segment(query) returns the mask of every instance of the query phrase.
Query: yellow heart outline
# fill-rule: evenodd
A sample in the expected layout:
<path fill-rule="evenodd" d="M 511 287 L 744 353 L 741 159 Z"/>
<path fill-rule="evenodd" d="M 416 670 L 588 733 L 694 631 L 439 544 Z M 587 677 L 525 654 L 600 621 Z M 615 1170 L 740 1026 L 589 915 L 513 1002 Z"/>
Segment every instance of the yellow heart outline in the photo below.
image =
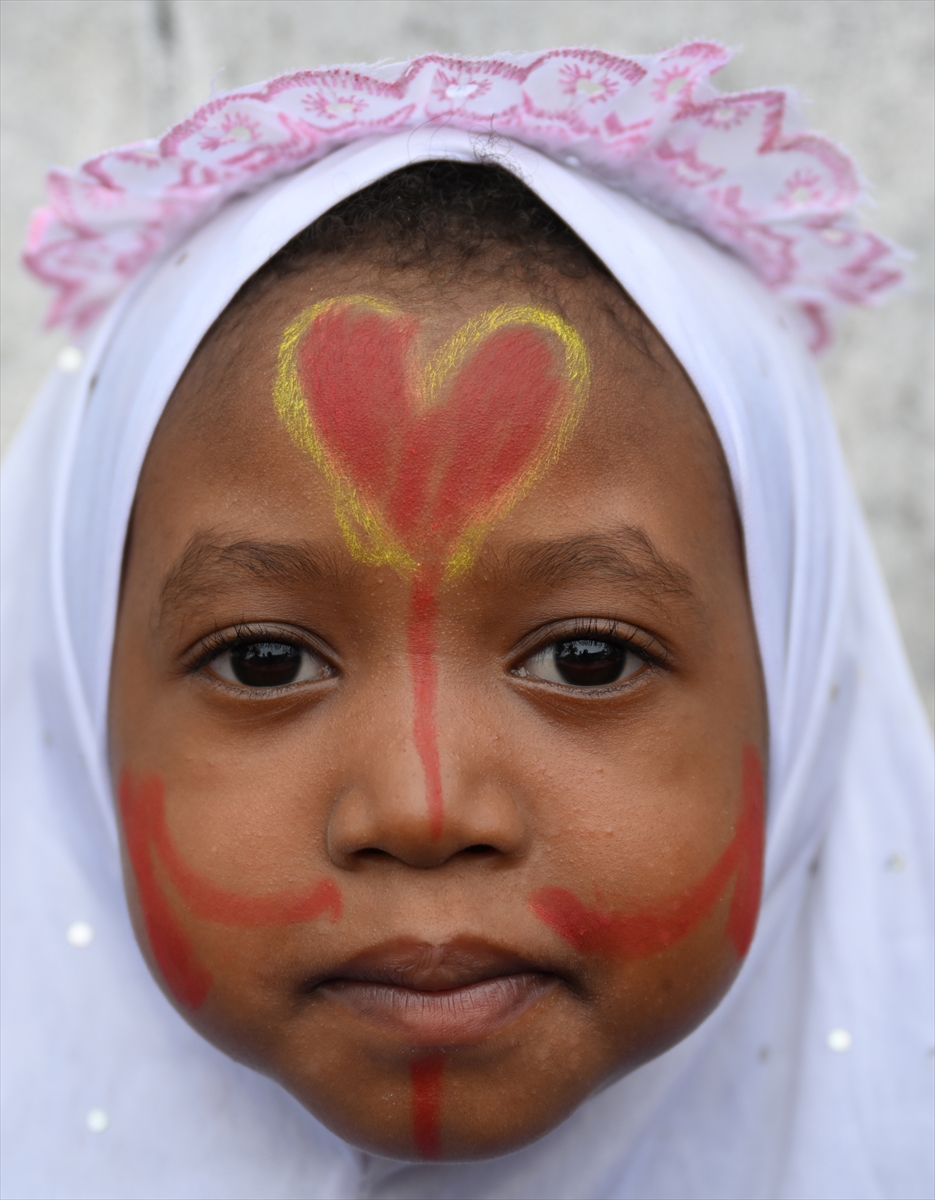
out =
<path fill-rule="evenodd" d="M 585 344 L 575 328 L 554 312 L 531 305 L 503 305 L 468 320 L 425 364 L 418 382 L 416 398 L 423 410 L 439 402 L 445 383 L 484 339 L 505 326 L 521 324 L 543 328 L 558 337 L 565 350 L 566 404 L 558 405 L 529 468 L 496 494 L 482 517 L 468 520 L 444 566 L 446 580 L 469 571 L 492 524 L 503 517 L 559 457 L 579 423 L 590 391 L 590 364 Z M 296 352 L 299 342 L 317 318 L 337 305 L 356 306 L 389 315 L 405 315 L 399 308 L 373 297 L 355 294 L 323 300 L 305 309 L 286 330 L 280 345 L 274 403 L 294 443 L 311 455 L 332 488 L 335 515 L 351 555 L 368 565 L 388 565 L 403 577 L 412 576 L 421 566 L 389 528 L 376 506 L 362 495 L 359 487 L 340 466 L 317 430 L 299 380 Z"/>

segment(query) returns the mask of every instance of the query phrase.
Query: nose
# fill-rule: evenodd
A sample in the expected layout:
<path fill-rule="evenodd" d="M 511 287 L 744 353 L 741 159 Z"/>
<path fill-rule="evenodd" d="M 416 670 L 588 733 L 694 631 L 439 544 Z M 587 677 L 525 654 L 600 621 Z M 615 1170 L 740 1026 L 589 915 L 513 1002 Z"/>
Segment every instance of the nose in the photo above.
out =
<path fill-rule="evenodd" d="M 450 721 L 440 737 L 441 819 L 433 822 L 427 800 L 425 771 L 411 737 L 383 741 L 376 752 L 356 755 L 334 799 L 327 830 L 327 853 L 336 866 L 347 869 L 376 854 L 382 854 L 414 868 L 437 868 L 459 855 L 487 854 L 515 858 L 524 854 L 528 841 L 528 823 L 517 787 L 497 762 L 497 737 L 484 738 L 472 722 L 468 738 L 466 718 L 452 729 Z"/>

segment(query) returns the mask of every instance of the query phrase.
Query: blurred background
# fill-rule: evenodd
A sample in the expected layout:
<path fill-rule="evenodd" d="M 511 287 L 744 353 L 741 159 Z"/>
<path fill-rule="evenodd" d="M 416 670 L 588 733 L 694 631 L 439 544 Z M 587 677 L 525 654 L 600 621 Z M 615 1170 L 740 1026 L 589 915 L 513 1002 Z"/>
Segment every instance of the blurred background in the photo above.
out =
<path fill-rule="evenodd" d="M 2 441 L 5 448 L 65 338 L 38 330 L 48 296 L 18 265 L 28 213 L 43 200 L 43 174 L 50 164 L 74 167 L 81 159 L 115 144 L 157 135 L 210 95 L 297 67 L 402 59 L 433 50 L 471 55 L 582 44 L 632 54 L 656 52 L 683 40 L 710 36 L 742 51 L 718 78 L 724 91 L 789 83 L 803 94 L 809 123 L 852 151 L 871 186 L 865 221 L 915 254 L 911 290 L 880 310 L 849 315 L 821 365 L 851 470 L 881 557 L 913 666 L 931 715 L 935 709 L 935 626 L 933 622 L 935 494 L 933 463 L 933 195 L 935 5 L 929 0 L 2 0 L 0 6 L 0 85 L 2 89 L 2 278 L 0 282 L 0 361 L 2 365 Z"/>

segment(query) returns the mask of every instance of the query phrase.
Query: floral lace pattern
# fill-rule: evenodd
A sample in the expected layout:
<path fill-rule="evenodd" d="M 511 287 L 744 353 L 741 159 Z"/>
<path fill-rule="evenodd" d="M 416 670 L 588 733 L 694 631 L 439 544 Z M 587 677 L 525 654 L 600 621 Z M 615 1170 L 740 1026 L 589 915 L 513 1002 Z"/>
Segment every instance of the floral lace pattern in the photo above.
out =
<path fill-rule="evenodd" d="M 809 318 L 815 350 L 829 341 L 831 315 L 840 306 L 871 303 L 902 280 L 896 248 L 880 237 L 860 228 L 853 213 L 862 193 L 853 160 L 832 142 L 807 130 L 788 88 L 721 94 L 710 78 L 731 56 L 724 47 L 708 41 L 686 44 L 653 56 L 622 57 L 594 50 L 574 49 L 470 59 L 430 53 L 403 64 L 298 71 L 214 98 L 159 138 L 130 144 L 93 157 L 74 170 L 52 169 L 47 178 L 48 204 L 32 215 L 24 258 L 27 269 L 56 290 L 47 321 L 78 330 L 90 324 L 150 260 L 173 249 L 228 200 L 311 163 L 357 138 L 438 123 L 485 135 L 510 137 L 593 175 L 733 252 Z"/>

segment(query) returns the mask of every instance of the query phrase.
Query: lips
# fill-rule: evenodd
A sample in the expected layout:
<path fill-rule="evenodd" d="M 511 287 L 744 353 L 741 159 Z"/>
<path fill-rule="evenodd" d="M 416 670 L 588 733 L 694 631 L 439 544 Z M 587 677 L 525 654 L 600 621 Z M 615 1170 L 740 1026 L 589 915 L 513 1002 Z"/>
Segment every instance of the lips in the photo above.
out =
<path fill-rule="evenodd" d="M 559 985 L 558 976 L 530 962 L 477 939 L 460 938 L 440 945 L 417 941 L 394 941 L 369 949 L 316 981 L 309 981 L 311 990 L 373 1025 L 377 1025 L 415 1045 L 436 1047 L 480 1042 L 517 1018 Z"/>

